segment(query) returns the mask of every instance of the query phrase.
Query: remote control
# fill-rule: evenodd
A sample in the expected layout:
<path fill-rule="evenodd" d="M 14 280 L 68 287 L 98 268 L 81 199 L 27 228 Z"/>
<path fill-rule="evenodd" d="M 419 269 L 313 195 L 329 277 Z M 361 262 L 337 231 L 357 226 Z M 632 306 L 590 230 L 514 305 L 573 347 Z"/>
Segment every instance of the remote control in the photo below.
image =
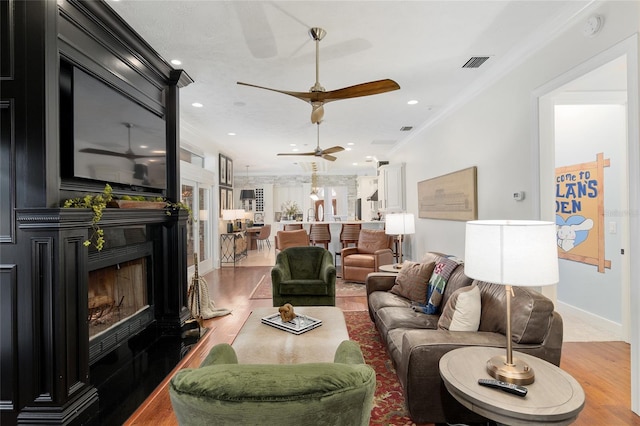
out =
<path fill-rule="evenodd" d="M 521 397 L 525 397 L 528 391 L 526 387 L 509 383 L 502 381 L 490 379 L 478 379 L 478 384 L 484 386 L 495 388 Z"/>

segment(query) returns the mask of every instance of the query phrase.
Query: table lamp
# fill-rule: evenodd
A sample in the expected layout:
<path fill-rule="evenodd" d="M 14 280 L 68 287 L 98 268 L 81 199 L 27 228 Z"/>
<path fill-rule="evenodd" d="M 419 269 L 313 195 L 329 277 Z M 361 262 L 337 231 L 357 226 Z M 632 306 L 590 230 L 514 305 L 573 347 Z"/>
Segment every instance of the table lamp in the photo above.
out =
<path fill-rule="evenodd" d="M 465 275 L 474 279 L 506 286 L 506 356 L 496 356 L 487 361 L 487 372 L 497 380 L 522 385 L 533 383 L 535 379 L 533 370 L 523 361 L 513 358 L 512 351 L 511 318 L 511 299 L 513 295 L 512 286 L 536 287 L 556 284 L 559 280 L 557 248 L 555 223 L 551 222 L 518 220 L 482 220 L 467 222 L 465 242 Z"/>
<path fill-rule="evenodd" d="M 235 219 L 235 211 L 233 210 L 227 209 L 223 209 L 222 212 L 222 219 L 226 221 L 228 221 L 227 224 L 227 233 L 232 233 L 233 231 L 233 222 Z"/>
<path fill-rule="evenodd" d="M 237 229 L 240 230 L 242 229 L 242 223 L 244 222 L 245 216 L 245 210 L 243 209 L 235 209 L 234 211 L 233 209 L 235 217 Z"/>
<path fill-rule="evenodd" d="M 414 234 L 415 230 L 414 215 L 407 213 L 399 213 L 395 214 L 387 214 L 385 217 L 385 233 L 389 235 L 398 235 L 399 244 L 398 255 L 398 263 L 394 267 L 399 270 L 402 266 L 403 259 L 402 250 L 402 239 L 403 235 Z"/>

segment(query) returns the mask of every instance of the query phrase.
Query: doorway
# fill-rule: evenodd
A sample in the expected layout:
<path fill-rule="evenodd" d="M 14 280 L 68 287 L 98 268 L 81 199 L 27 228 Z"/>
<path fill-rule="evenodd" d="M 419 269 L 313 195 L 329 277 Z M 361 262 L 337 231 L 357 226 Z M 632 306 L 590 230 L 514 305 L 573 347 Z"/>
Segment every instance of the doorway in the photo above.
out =
<path fill-rule="evenodd" d="M 592 151 L 602 151 L 605 157 L 608 151 L 615 155 L 616 173 L 605 172 L 604 188 L 619 192 L 618 197 L 608 212 L 603 210 L 604 244 L 610 246 L 606 254 L 619 275 L 616 279 L 609 269 L 589 275 L 590 282 L 572 282 L 574 269 L 589 266 L 560 260 L 561 280 L 557 288 L 542 291 L 557 304 L 565 303 L 573 307 L 585 317 L 601 323 L 603 319 L 618 333 L 620 339 L 631 343 L 631 382 L 632 394 L 631 409 L 637 413 L 640 408 L 640 376 L 637 363 L 640 351 L 640 315 L 630 309 L 631 301 L 637 301 L 640 293 L 640 266 L 629 261 L 640 251 L 640 244 L 630 235 L 640 235 L 640 219 L 637 213 L 640 202 L 637 194 L 640 187 L 640 159 L 638 141 L 638 71 L 637 37 L 633 36 L 541 87 L 534 94 L 536 118 L 539 124 L 534 140 L 539 151 L 539 209 L 541 219 L 556 221 L 556 167 L 562 162 L 582 164 L 580 159 L 570 160 L 571 154 L 561 150 L 567 147 L 588 147 Z M 608 111 L 622 107 L 624 112 L 613 113 L 622 124 L 622 149 L 617 149 L 607 144 L 608 136 L 599 135 L 603 145 L 597 149 L 584 141 L 559 141 L 556 133 L 573 125 L 576 136 L 581 129 L 578 123 L 585 123 L 585 128 L 592 126 L 595 117 L 586 118 L 590 113 Z M 566 282 L 568 287 L 574 286 L 571 293 L 563 290 Z M 587 287 L 598 290 L 591 294 L 584 291 Z M 610 277 L 618 283 L 607 282 Z"/>

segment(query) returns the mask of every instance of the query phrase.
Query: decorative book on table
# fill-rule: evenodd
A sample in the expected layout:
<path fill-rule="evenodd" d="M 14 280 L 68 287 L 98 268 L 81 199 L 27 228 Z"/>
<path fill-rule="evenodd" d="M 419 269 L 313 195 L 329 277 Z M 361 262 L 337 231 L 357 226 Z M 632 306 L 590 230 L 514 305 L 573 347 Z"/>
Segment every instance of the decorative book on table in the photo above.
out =
<path fill-rule="evenodd" d="M 318 319 L 305 315 L 298 315 L 290 321 L 284 322 L 282 320 L 279 313 L 276 313 L 262 318 L 261 322 L 268 325 L 294 334 L 299 335 L 322 325 L 322 321 Z"/>

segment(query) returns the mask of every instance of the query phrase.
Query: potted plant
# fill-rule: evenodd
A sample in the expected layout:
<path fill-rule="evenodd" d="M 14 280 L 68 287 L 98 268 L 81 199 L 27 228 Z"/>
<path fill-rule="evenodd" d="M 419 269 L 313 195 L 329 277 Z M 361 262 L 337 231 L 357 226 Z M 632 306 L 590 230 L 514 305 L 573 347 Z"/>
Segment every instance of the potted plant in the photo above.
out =
<path fill-rule="evenodd" d="M 287 201 L 281 205 L 282 212 L 283 216 L 283 220 L 292 220 L 294 219 L 296 214 L 301 213 L 300 209 L 295 201 Z"/>
<path fill-rule="evenodd" d="M 174 211 L 181 210 L 186 210 L 188 213 L 188 221 L 195 221 L 190 206 L 182 202 L 171 202 L 162 197 L 154 197 L 132 196 L 125 195 L 116 200 L 112 192 L 112 187 L 107 183 L 102 193 L 98 194 L 88 194 L 83 197 L 72 198 L 64 201 L 63 208 L 84 208 L 91 209 L 93 213 L 92 222 L 92 232 L 88 239 L 83 244 L 87 246 L 93 245 L 99 252 L 103 249 L 105 241 L 104 236 L 104 230 L 100 227 L 99 223 L 102 218 L 103 210 L 108 207 L 131 208 L 166 209 L 166 214 L 171 216 Z"/>

